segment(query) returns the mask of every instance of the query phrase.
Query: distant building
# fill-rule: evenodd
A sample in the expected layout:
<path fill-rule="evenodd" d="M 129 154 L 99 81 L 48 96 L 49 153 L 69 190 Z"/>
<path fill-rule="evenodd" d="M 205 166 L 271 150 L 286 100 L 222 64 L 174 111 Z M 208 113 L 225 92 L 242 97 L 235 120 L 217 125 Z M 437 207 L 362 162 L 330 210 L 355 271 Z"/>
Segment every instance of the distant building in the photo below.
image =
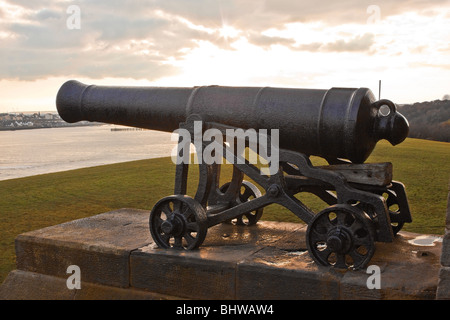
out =
<path fill-rule="evenodd" d="M 1 115 L 0 116 L 0 120 L 5 121 L 13 120 L 13 115 L 9 114 L 3 114 Z"/>

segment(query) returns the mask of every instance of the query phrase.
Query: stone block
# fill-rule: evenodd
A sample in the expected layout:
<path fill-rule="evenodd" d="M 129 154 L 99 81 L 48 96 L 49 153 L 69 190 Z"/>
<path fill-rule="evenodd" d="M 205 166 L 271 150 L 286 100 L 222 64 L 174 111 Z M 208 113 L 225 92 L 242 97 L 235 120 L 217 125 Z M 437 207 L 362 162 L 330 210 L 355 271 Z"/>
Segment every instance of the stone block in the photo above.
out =
<path fill-rule="evenodd" d="M 442 250 L 441 258 L 441 262 L 442 266 L 450 267 L 450 233 L 446 233 L 443 239 Z"/>
<path fill-rule="evenodd" d="M 197 251 L 176 251 L 156 248 L 153 244 L 132 252 L 130 260 L 131 272 L 131 286 L 138 288 L 143 288 L 151 291 L 188 298 L 199 299 L 234 299 L 236 290 L 236 267 L 239 262 L 261 249 L 266 245 L 276 241 L 287 233 L 300 227 L 296 224 L 285 224 L 274 222 L 263 222 L 251 227 L 241 227 L 223 224 L 210 228 L 204 243 Z"/>
<path fill-rule="evenodd" d="M 15 239 L 17 269 L 67 278 L 67 268 L 71 265 L 77 265 L 81 270 L 81 277 L 85 281 L 120 287 L 129 287 L 129 255 L 132 250 L 150 244 L 151 240 L 148 228 L 148 212 L 143 210 L 123 209 L 81 219 L 22 234 Z"/>
<path fill-rule="evenodd" d="M 14 270 L 8 274 L 4 282 L 0 287 L 0 299 L 3 300 L 174 300 L 179 298 L 131 288 L 123 288 L 101 285 L 82 281 L 80 289 L 68 289 L 66 283 L 66 279 L 22 270 Z"/>
<path fill-rule="evenodd" d="M 328 268 L 320 267 L 315 264 L 309 256 L 307 251 L 287 251 L 274 247 L 269 247 L 261 250 L 245 260 L 238 264 L 236 279 L 237 287 L 236 299 L 241 300 L 286 300 L 339 299 L 339 277 L 333 272 L 328 272 Z"/>
<path fill-rule="evenodd" d="M 376 249 L 375 253 L 366 269 L 352 272 L 347 272 L 341 282 L 341 299 L 366 299 L 389 300 L 422 299 L 434 299 L 438 282 L 438 277 L 440 265 L 439 261 L 442 248 L 442 238 L 429 235 L 424 235 L 401 231 L 397 236 L 392 243 L 376 243 Z M 375 272 L 368 268 L 371 266 L 378 267 L 380 288 L 372 288 L 366 284 L 374 278 L 370 278 Z"/>
<path fill-rule="evenodd" d="M 436 299 L 441 300 L 450 300 L 450 267 L 443 267 L 440 269 L 439 278 L 439 282 L 436 295 Z"/>
<path fill-rule="evenodd" d="M 447 234 L 450 233 L 450 181 L 449 183 L 449 190 L 447 198 L 447 203 L 446 220 L 446 226 L 445 231 Z"/>
<path fill-rule="evenodd" d="M 5 300 L 70 300 L 74 299 L 76 292 L 67 288 L 66 280 L 64 279 L 42 274 L 20 270 L 13 270 L 8 275 L 4 282 L 0 287 L 0 299 Z"/>
<path fill-rule="evenodd" d="M 366 284 L 370 275 L 364 270 L 340 270 L 329 267 L 318 266 L 311 258 L 306 248 L 306 226 L 302 224 L 262 221 L 251 227 L 222 224 L 209 228 L 205 241 L 199 249 L 190 251 L 157 248 L 152 241 L 148 228 L 148 211 L 128 209 L 122 209 L 22 234 L 16 238 L 17 269 L 11 272 L 0 289 L 0 299 L 169 299 L 174 297 L 180 299 L 296 300 L 308 299 L 435 299 L 439 280 L 439 297 L 446 297 L 449 291 L 449 267 L 445 266 L 441 269 L 441 253 L 443 246 L 441 237 L 400 232 L 392 243 L 376 243 L 376 251 L 369 264 L 380 268 L 381 285 L 380 289 L 369 289 Z M 82 289 L 67 290 L 66 280 L 69 276 L 66 272 L 68 265 L 80 266 Z"/>

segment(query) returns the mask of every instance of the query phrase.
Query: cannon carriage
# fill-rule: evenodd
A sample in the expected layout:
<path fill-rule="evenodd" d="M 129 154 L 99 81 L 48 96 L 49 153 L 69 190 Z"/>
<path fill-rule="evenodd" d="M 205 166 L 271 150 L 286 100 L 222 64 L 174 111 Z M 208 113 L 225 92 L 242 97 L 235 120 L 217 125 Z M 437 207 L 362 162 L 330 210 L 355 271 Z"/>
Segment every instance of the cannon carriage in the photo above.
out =
<path fill-rule="evenodd" d="M 394 145 L 403 141 L 408 133 L 408 123 L 390 100 L 376 101 L 368 88 L 334 88 L 327 90 L 209 86 L 191 88 L 123 87 L 89 86 L 70 80 L 62 86 L 57 97 L 58 111 L 63 119 L 69 122 L 84 120 L 119 124 L 170 132 L 179 129 L 189 133 L 190 140 L 184 142 L 195 146 L 198 156 L 205 149 L 221 154 L 233 167 L 232 177 L 224 185 L 220 184 L 221 163 L 205 161 L 198 163 L 199 173 L 197 189 L 192 197 L 187 195 L 188 170 L 191 164 L 181 160 L 186 158 L 186 151 L 180 141 L 178 145 L 174 192 L 158 201 L 150 212 L 149 227 L 153 239 L 160 248 L 195 249 L 201 246 L 207 235 L 207 229 L 218 224 L 230 222 L 251 227 L 260 220 L 265 206 L 276 203 L 286 208 L 307 224 L 306 241 L 309 253 L 316 263 L 327 266 L 358 269 L 365 267 L 373 256 L 376 242 L 391 242 L 404 223 L 412 222 L 404 185 L 392 179 L 392 165 L 388 163 L 364 163 L 379 139 L 386 139 Z M 244 146 L 247 151 L 267 156 L 277 154 L 275 158 L 267 157 L 271 170 L 263 170 L 244 156 L 237 146 Z M 312 193 L 328 205 L 316 213 L 297 198 L 300 193 Z M 264 133 L 257 137 L 266 139 L 262 153 L 261 143 L 253 143 L 249 134 L 233 135 L 231 143 L 225 139 L 229 130 L 251 130 Z M 328 165 L 312 165 L 311 156 L 318 156 L 326 160 Z M 207 130 L 214 130 L 215 138 L 199 140 L 198 135 L 202 136 Z M 276 129 L 277 136 L 265 134 Z"/>

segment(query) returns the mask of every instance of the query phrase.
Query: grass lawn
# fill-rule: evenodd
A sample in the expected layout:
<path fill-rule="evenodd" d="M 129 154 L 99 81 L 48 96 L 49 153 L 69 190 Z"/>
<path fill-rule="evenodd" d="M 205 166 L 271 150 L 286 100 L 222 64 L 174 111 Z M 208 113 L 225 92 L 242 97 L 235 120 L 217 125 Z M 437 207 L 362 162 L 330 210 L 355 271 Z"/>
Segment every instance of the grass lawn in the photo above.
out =
<path fill-rule="evenodd" d="M 151 209 L 154 203 L 163 197 L 173 193 L 175 167 L 169 157 L 130 162 L 35 176 L 24 178 L 0 181 L 0 284 L 15 266 L 14 238 L 21 233 L 124 207 L 132 208 Z M 384 141 L 380 142 L 367 162 L 393 162 L 394 179 L 400 181 L 406 185 L 408 197 L 413 217 L 413 223 L 405 225 L 404 230 L 421 233 L 443 234 L 444 230 L 450 172 L 450 143 L 445 143 L 414 139 L 409 139 L 394 148 Z M 263 220 L 272 220 L 302 222 L 289 211 L 276 205 L 264 208 Z M 188 194 L 193 194 L 196 188 L 196 179 L 190 178 L 196 174 L 196 166 L 191 166 Z M 231 171 L 231 164 L 223 167 L 222 177 L 225 182 Z M 304 199 L 313 208 L 317 205 L 313 199 Z"/>

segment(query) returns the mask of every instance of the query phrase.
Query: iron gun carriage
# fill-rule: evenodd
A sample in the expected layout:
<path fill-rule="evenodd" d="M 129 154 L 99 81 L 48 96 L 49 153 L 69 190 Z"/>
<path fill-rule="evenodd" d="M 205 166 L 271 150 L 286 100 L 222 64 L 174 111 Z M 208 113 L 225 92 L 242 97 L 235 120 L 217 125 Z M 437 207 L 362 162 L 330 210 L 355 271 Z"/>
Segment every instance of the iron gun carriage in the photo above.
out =
<path fill-rule="evenodd" d="M 262 215 L 264 207 L 274 203 L 284 206 L 307 224 L 306 241 L 310 256 L 320 265 L 357 269 L 365 267 L 375 252 L 375 242 L 391 242 L 404 224 L 412 221 L 404 185 L 400 182 L 392 180 L 392 165 L 388 163 L 369 164 L 365 162 L 379 140 L 386 139 L 393 145 L 400 143 L 408 136 L 408 122 L 397 110 L 395 104 L 389 100 L 376 100 L 368 88 L 333 88 L 328 90 L 306 89 L 207 86 L 187 88 L 93 86 L 70 80 L 59 89 L 56 102 L 59 114 L 66 122 L 75 122 L 83 120 L 117 124 L 170 132 L 177 130 L 188 133 L 188 141 L 180 134 L 177 159 L 185 159 L 186 155 L 182 142 L 194 145 L 198 155 L 207 148 L 214 159 L 223 157 L 234 166 L 232 176 L 223 186 L 219 183 L 221 162 L 198 161 L 199 177 L 197 189 L 193 197 L 186 195 L 189 163 L 179 160 L 176 165 L 174 193 L 158 201 L 150 212 L 149 227 L 155 243 L 162 248 L 176 248 L 197 249 L 206 238 L 208 227 L 233 220 L 237 224 L 250 226 L 256 224 Z M 310 193 L 322 200 L 328 206 L 316 213 L 296 196 L 302 193 Z M 245 146 L 245 150 L 267 157 L 271 170 L 263 170 L 244 156 L 237 146 Z M 251 130 L 264 133 L 257 138 L 266 138 L 266 144 L 253 144 Z M 327 166 L 312 165 L 311 156 L 317 156 L 326 160 Z M 230 131 L 235 133 L 230 141 L 223 141 Z M 208 131 L 215 133 L 206 140 L 204 134 Z"/>

